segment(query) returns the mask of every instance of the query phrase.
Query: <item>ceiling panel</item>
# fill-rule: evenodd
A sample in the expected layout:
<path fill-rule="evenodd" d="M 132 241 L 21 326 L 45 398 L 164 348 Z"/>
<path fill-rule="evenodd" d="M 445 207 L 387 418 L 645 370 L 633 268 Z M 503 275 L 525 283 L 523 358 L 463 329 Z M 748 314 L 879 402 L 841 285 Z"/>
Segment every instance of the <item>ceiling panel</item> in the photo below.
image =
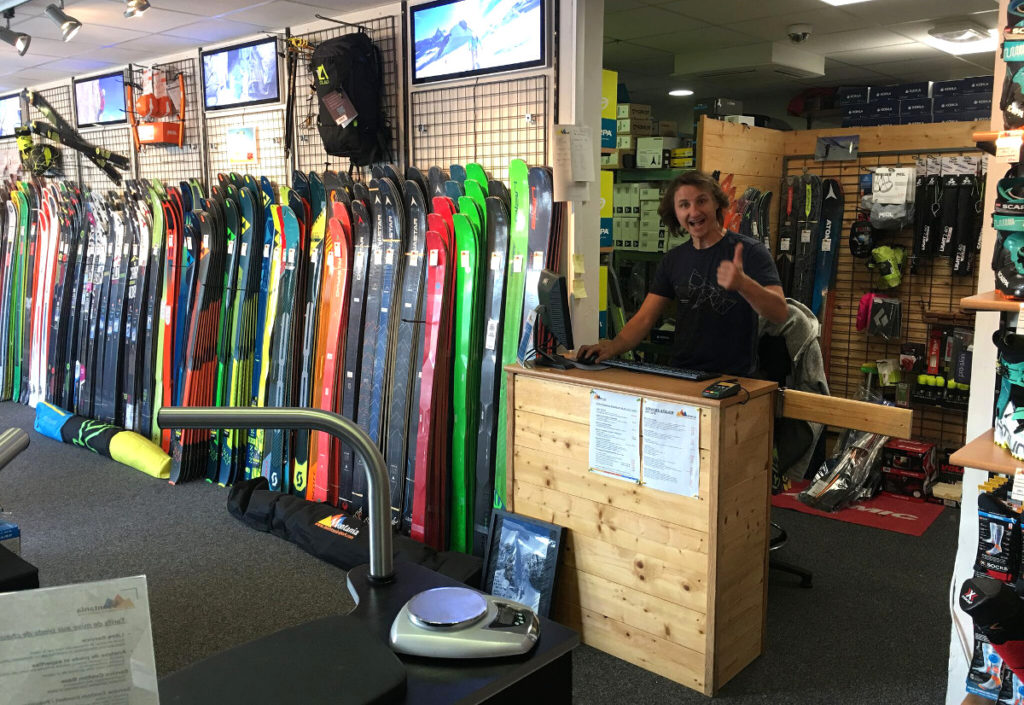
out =
<path fill-rule="evenodd" d="M 913 42 L 904 36 L 879 28 L 866 28 L 856 30 L 819 34 L 815 31 L 807 40 L 796 45 L 803 50 L 824 55 L 830 55 L 835 52 L 841 52 L 868 49 L 874 47 L 890 46 L 910 43 Z"/>
<path fill-rule="evenodd" d="M 691 30 L 699 27 L 706 26 L 706 23 L 676 13 L 653 7 L 646 7 L 633 10 L 606 13 L 604 35 L 619 39 L 625 39 L 677 31 Z"/>
<path fill-rule="evenodd" d="M 999 4 L 993 0 L 877 0 L 873 2 L 866 2 L 845 6 L 844 10 L 850 14 L 872 21 L 880 25 L 964 15 L 977 12 L 990 11 Z"/>
<path fill-rule="evenodd" d="M 945 56 L 941 51 L 919 42 L 910 42 L 902 44 L 849 51 L 828 52 L 827 57 L 849 65 L 858 66 L 867 66 L 883 63 L 890 63 L 898 61 L 922 59 L 936 59 Z"/>
<path fill-rule="evenodd" d="M 218 19 L 211 19 L 194 24 L 169 30 L 166 35 L 183 38 L 202 43 L 212 43 L 225 41 L 258 33 L 262 30 L 260 26 Z"/>
<path fill-rule="evenodd" d="M 821 0 L 768 0 L 761 2 L 753 2 L 749 0 L 668 0 L 664 2 L 651 2 L 651 4 L 710 23 L 730 26 L 739 19 L 748 20 L 800 12 L 805 12 L 822 9 Z"/>
<path fill-rule="evenodd" d="M 111 0 L 87 0 L 81 3 L 66 7 L 69 13 L 84 24 L 94 24 L 116 28 L 123 28 L 146 33 L 158 33 L 176 27 L 197 22 L 197 15 L 163 9 L 159 0 L 153 0 L 153 6 L 139 17 L 123 18 L 124 3 Z M 167 3 L 162 6 L 180 7 L 181 6 Z M 35 0 L 36 3 L 44 0 Z"/>
<path fill-rule="evenodd" d="M 58 56 L 51 56 L 31 53 L 19 58 L 12 50 L 13 57 L 5 57 L 0 64 L 0 75 L 12 75 L 61 58 Z"/>
<path fill-rule="evenodd" d="M 18 31 L 25 32 L 32 36 L 31 52 L 35 52 L 41 45 L 38 41 L 44 39 L 65 45 L 62 55 L 79 53 L 85 49 L 112 45 L 120 42 L 147 36 L 147 32 L 140 31 L 122 26 L 110 27 L 85 22 L 71 42 L 63 43 L 60 38 L 59 29 L 48 17 L 36 17 L 23 20 L 15 25 Z"/>
<path fill-rule="evenodd" d="M 270 29 L 276 29 L 308 23 L 315 20 L 315 14 L 319 13 L 329 16 L 338 14 L 338 8 L 333 9 L 313 6 L 280 0 L 276 0 L 272 2 L 254 5 L 247 9 L 230 12 L 222 16 L 225 19 L 258 25 Z"/>
<path fill-rule="evenodd" d="M 825 76 L 821 85 L 839 85 L 843 84 L 856 85 L 888 84 L 895 82 L 894 77 L 877 70 L 877 65 L 866 68 L 848 65 L 826 59 Z"/>
<path fill-rule="evenodd" d="M 150 59 L 159 57 L 163 55 L 181 51 L 195 47 L 195 41 L 187 39 L 164 34 L 165 35 L 150 35 L 143 38 L 130 40 L 117 45 L 115 47 L 123 50 L 136 51 L 140 52 L 140 59 Z"/>
<path fill-rule="evenodd" d="M 705 27 L 699 29 L 642 37 L 632 40 L 632 44 L 654 48 L 675 53 L 706 49 L 719 49 L 730 48 L 750 43 L 750 38 L 743 34 L 721 27 Z"/>
<path fill-rule="evenodd" d="M 115 66 L 113 63 L 94 59 L 76 58 L 71 58 L 67 59 L 62 59 L 42 65 L 40 68 L 49 70 L 59 72 L 65 77 L 80 74 L 95 72 L 110 68 Z"/>
<path fill-rule="evenodd" d="M 900 81 L 946 80 L 971 76 L 977 74 L 977 67 L 949 55 L 938 58 L 896 62 L 873 65 L 872 70 L 891 75 L 895 77 Z"/>
<path fill-rule="evenodd" d="M 785 40 L 787 36 L 787 27 L 793 23 L 811 24 L 813 28 L 812 38 L 818 34 L 826 34 L 861 29 L 872 26 L 872 22 L 848 14 L 841 9 L 825 6 L 820 2 L 821 9 L 777 15 L 760 19 L 731 22 L 729 28 L 764 40 Z"/>

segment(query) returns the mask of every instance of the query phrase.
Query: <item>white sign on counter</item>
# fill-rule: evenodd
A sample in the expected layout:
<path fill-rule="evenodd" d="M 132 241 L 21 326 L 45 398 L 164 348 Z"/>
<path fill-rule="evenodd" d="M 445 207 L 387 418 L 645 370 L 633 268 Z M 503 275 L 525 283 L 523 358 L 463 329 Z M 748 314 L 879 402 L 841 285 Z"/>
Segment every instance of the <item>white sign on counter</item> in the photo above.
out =
<path fill-rule="evenodd" d="M 699 445 L 700 413 L 698 407 L 646 399 L 643 403 L 643 416 L 642 483 L 651 488 L 691 497 L 697 497 L 699 493 L 700 454 Z"/>
<path fill-rule="evenodd" d="M 82 705 L 159 705 L 151 623 L 145 575 L 127 578 L 0 594 L 0 700 L 6 703 L 74 703 Z"/>
<path fill-rule="evenodd" d="M 590 395 L 589 468 L 591 472 L 636 483 L 640 482 L 640 433 L 641 397 L 592 389 Z"/>

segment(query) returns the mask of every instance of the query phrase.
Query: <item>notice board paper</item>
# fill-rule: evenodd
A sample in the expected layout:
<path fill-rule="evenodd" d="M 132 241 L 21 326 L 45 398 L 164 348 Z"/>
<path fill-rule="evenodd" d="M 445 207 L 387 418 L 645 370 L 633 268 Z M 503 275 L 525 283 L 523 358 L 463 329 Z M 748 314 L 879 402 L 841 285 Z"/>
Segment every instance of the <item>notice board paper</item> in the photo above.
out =
<path fill-rule="evenodd" d="M 126 578 L 0 594 L 0 700 L 13 703 L 74 702 L 83 705 L 102 703 L 125 703 L 129 705 L 159 705 L 148 595 L 145 575 Z"/>
<path fill-rule="evenodd" d="M 640 435 L 641 397 L 592 389 L 590 395 L 589 471 L 605 476 L 637 483 L 640 479 Z"/>
<path fill-rule="evenodd" d="M 696 498 L 699 494 L 700 464 L 699 435 L 700 415 L 697 407 L 645 399 L 643 403 L 643 425 L 642 484 L 655 489 Z"/>

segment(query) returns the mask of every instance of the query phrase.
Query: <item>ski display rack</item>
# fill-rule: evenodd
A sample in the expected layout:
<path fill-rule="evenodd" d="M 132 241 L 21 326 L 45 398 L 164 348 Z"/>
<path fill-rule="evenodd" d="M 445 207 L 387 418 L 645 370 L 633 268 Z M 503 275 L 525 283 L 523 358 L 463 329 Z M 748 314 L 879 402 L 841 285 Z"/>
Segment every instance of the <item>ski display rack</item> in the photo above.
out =
<path fill-rule="evenodd" d="M 915 274 L 906 265 L 900 286 L 893 289 L 880 288 L 877 274 L 864 266 L 864 260 L 853 257 L 848 244 L 850 225 L 856 218 L 861 195 L 860 176 L 876 166 L 913 166 L 916 158 L 933 155 L 950 156 L 979 153 L 968 149 L 937 148 L 917 151 L 861 152 L 856 160 L 837 162 L 816 162 L 812 155 L 784 155 L 782 163 L 785 182 L 777 190 L 784 195 L 776 202 L 781 234 L 788 232 L 782 210 L 788 204 L 787 183 L 808 176 L 838 181 L 844 196 L 843 215 L 834 270 L 835 279 L 818 317 L 824 321 L 821 344 L 831 395 L 854 399 L 864 379 L 859 366 L 867 361 L 899 357 L 901 342 L 927 340 L 929 326 L 941 319 L 955 316 L 960 309 L 960 299 L 973 294 L 977 287 L 979 263 L 971 276 L 952 276 L 950 258 L 936 256 L 919 262 Z M 901 337 L 891 341 L 856 330 L 855 321 L 860 299 L 867 291 L 899 297 L 903 308 Z M 932 440 L 942 446 L 959 447 L 964 444 L 964 415 L 962 411 L 931 406 L 919 406 L 914 409 L 913 437 Z M 909 226 L 901 231 L 884 231 L 879 243 L 903 246 L 908 254 L 912 252 L 914 228 Z M 778 263 L 778 249 L 772 249 L 773 255 Z M 791 202 L 796 206 L 801 199 L 794 197 Z M 798 222 L 795 236 L 799 238 Z"/>
<path fill-rule="evenodd" d="M 339 412 L 354 419 L 380 447 L 388 466 L 392 523 L 433 547 L 482 554 L 496 488 L 504 488 L 504 473 L 495 481 L 495 462 L 505 463 L 503 365 L 515 356 L 528 278 L 523 238 L 528 236 L 538 267 L 563 269 L 564 203 L 552 208 L 550 169 L 515 161 L 511 190 L 477 164 L 400 172 L 390 166 L 374 167 L 369 184 L 354 182 L 345 174 L 295 172 L 289 186 L 234 172 L 221 173 L 209 187 L 196 180 L 128 180 L 121 191 L 80 189 L 70 181 L 5 182 L 0 190 L 0 255 L 5 275 L 1 280 L 0 397 L 34 405 L 42 401 L 146 436 L 172 454 L 170 482 L 205 481 L 226 486 L 256 476 L 267 477 L 271 489 L 331 503 L 358 517 L 366 514 L 365 475 L 342 445 L 320 434 L 277 430 L 164 430 L 157 427 L 154 413 L 162 406 L 306 406 Z M 444 196 L 430 197 L 429 174 L 459 177 L 467 195 L 456 201 Z"/>

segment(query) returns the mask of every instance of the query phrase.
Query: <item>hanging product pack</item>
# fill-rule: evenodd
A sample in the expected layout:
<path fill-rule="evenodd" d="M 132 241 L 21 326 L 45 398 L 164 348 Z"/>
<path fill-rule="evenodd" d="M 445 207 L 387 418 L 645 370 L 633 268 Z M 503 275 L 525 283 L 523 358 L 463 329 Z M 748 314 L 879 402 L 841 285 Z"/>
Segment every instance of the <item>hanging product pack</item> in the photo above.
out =
<path fill-rule="evenodd" d="M 381 96 L 383 82 L 379 50 L 366 33 L 360 31 L 330 39 L 317 46 L 313 52 L 310 69 L 318 99 L 318 129 L 326 152 L 332 156 L 348 157 L 354 166 L 363 166 L 385 160 L 390 151 L 391 133 L 382 105 Z"/>

